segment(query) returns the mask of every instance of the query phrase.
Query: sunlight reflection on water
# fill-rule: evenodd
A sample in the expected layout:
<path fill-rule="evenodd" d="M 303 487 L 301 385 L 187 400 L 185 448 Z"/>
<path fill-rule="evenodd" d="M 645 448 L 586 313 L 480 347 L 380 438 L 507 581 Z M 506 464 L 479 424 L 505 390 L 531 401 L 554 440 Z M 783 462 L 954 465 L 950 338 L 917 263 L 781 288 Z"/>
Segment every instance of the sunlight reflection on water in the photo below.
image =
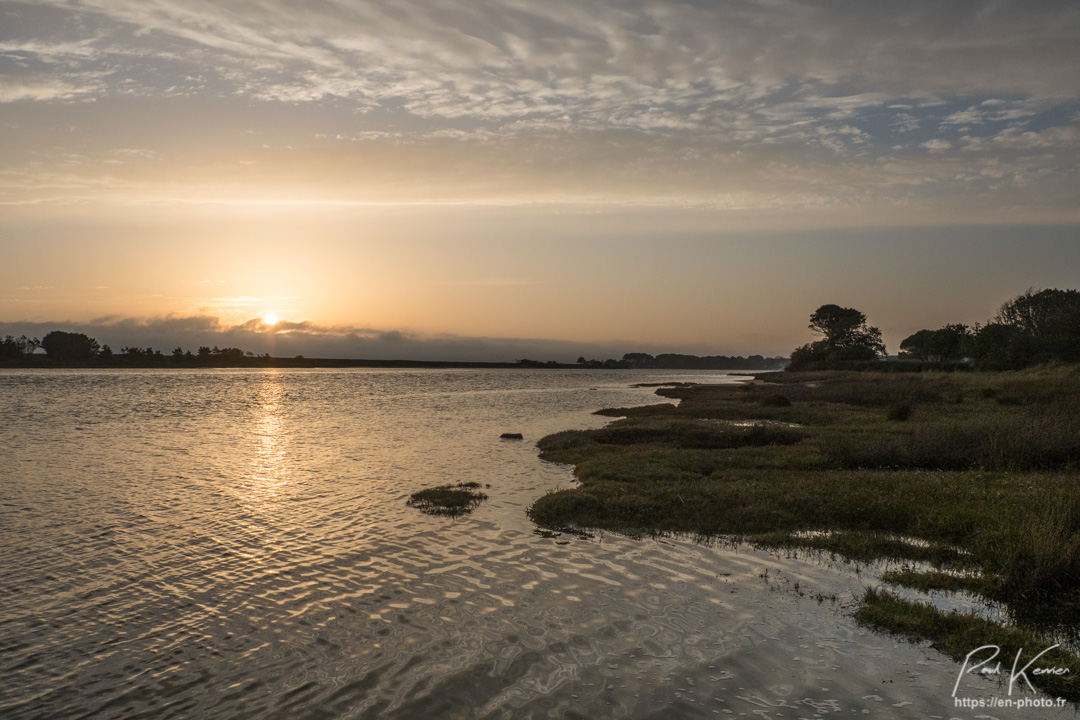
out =
<path fill-rule="evenodd" d="M 272 512 L 290 484 L 289 459 L 289 436 L 281 406 L 283 391 L 279 372 L 273 370 L 259 379 L 257 400 L 254 410 L 252 437 L 255 441 L 255 451 L 253 455 L 251 472 L 245 478 L 246 499 L 248 509 L 259 512 Z"/>

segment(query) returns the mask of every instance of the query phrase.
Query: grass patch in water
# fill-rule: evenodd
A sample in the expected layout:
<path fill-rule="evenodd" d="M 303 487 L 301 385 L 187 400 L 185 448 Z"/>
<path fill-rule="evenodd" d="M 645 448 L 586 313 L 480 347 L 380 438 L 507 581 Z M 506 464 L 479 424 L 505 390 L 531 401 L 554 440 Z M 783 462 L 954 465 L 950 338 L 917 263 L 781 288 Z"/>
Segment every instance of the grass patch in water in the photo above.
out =
<path fill-rule="evenodd" d="M 900 570 L 891 570 L 883 573 L 881 579 L 885 582 L 910 588 L 926 593 L 933 591 L 965 592 L 987 596 L 992 595 L 994 590 L 992 582 L 980 575 L 960 575 L 938 571 L 917 571 L 910 568 L 904 568 Z"/>
<path fill-rule="evenodd" d="M 948 543 L 938 542 L 913 543 L 902 538 L 870 532 L 849 532 L 807 533 L 775 532 L 744 537 L 745 540 L 756 546 L 771 548 L 806 548 L 829 553 L 858 562 L 868 563 L 883 559 L 896 560 L 906 560 L 931 564 L 935 567 L 959 570 L 968 570 L 977 568 L 977 561 L 968 553 L 963 552 Z"/>
<path fill-rule="evenodd" d="M 487 495 L 479 491 L 480 483 L 474 482 L 467 482 L 454 485 L 446 485 L 425 489 L 412 493 L 406 504 L 427 514 L 456 517 L 470 512 L 482 502 L 487 499 Z"/>

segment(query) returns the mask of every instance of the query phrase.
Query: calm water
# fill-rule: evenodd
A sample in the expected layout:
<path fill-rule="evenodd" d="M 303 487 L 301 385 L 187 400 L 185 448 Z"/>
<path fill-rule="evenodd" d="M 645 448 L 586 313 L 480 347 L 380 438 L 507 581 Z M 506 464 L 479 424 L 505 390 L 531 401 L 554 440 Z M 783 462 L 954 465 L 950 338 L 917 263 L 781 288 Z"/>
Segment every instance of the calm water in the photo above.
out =
<path fill-rule="evenodd" d="M 348 371 L 76 371 L 0 372 L 0 718 L 144 718 L 711 717 L 725 715 L 787 718 L 869 714 L 875 717 L 976 717 L 978 712 L 955 709 L 951 694 L 958 666 L 926 649 L 898 643 L 855 627 L 847 613 L 863 582 L 851 568 L 687 542 L 539 536 L 524 511 L 539 494 L 573 484 L 567 469 L 538 461 L 534 442 L 549 432 L 602 425 L 593 409 L 663 401 L 629 383 L 659 380 L 732 381 L 721 374 L 588 371 Z M 489 499 L 470 516 L 456 520 L 428 517 L 404 505 L 411 491 L 458 480 L 487 483 Z M 973 678 L 963 687 L 970 698 L 994 693 L 995 685 Z M 1042 709 L 994 716 L 1058 716 Z M 500 441 L 501 432 L 523 432 L 525 442 Z M 838 601 L 814 599 L 816 593 L 837 594 Z"/>

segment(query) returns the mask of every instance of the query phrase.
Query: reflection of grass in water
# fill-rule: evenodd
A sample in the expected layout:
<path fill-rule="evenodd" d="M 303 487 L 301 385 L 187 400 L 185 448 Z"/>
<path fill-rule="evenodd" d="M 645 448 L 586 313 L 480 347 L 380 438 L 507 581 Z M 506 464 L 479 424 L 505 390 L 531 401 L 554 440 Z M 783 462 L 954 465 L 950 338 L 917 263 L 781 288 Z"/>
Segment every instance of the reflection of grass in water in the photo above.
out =
<path fill-rule="evenodd" d="M 474 482 L 467 482 L 454 485 L 445 485 L 421 490 L 411 494 L 407 504 L 427 514 L 456 517 L 470 512 L 484 500 L 487 499 L 487 495 L 479 491 L 480 483 Z"/>
<path fill-rule="evenodd" d="M 626 417 L 598 430 L 557 433 L 539 441 L 543 459 L 574 465 L 580 486 L 546 495 L 530 507 L 530 517 L 544 528 L 595 527 L 636 535 L 669 532 L 736 535 L 764 545 L 812 547 L 863 561 L 881 558 L 906 559 L 977 576 L 959 582 L 943 575 L 895 574 L 891 582 L 944 590 L 956 585 L 1008 604 L 1013 616 L 1027 623 L 1037 609 L 1080 598 L 1080 376 L 1080 368 L 1059 367 L 1011 373 L 781 373 L 773 376 L 777 383 L 662 389 L 657 393 L 682 400 L 680 404 L 610 411 Z M 760 421 L 755 428 L 717 421 Z"/>

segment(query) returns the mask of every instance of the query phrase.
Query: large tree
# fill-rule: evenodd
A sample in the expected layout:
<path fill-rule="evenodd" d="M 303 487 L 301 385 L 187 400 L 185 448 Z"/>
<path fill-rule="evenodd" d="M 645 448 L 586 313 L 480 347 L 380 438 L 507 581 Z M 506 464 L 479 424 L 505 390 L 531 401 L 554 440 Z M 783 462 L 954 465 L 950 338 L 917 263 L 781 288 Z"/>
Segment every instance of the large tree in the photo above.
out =
<path fill-rule="evenodd" d="M 818 332 L 824 336 L 822 342 L 829 351 L 841 351 L 847 355 L 864 355 L 868 358 L 874 358 L 885 355 L 886 351 L 881 332 L 877 327 L 867 326 L 866 317 L 863 313 L 853 308 L 846 308 L 830 304 L 821 306 L 811 315 L 809 328 Z"/>
<path fill-rule="evenodd" d="M 1002 305 L 994 321 L 978 330 L 976 336 L 976 358 L 986 367 L 1002 369 L 1015 368 L 1053 361 L 1080 362 L 1080 291 L 1048 289 L 1035 292 L 1029 289 L 1026 293 L 1013 298 Z"/>
<path fill-rule="evenodd" d="M 1004 303 L 999 310 L 995 322 L 1012 327 L 1030 336 L 1045 336 L 1057 333 L 1080 331 L 1080 292 L 1073 290 L 1048 289 L 1035 292 L 1030 290 Z"/>
<path fill-rule="evenodd" d="M 852 344 L 861 328 L 865 328 L 866 316 L 861 312 L 853 308 L 846 308 L 833 304 L 821 305 L 811 316 L 809 328 L 824 336 L 824 341 L 833 347 L 840 347 Z"/>
<path fill-rule="evenodd" d="M 835 363 L 847 361 L 862 361 L 879 359 L 887 353 L 879 328 L 866 325 L 866 315 L 855 309 L 828 304 L 820 306 L 811 316 L 809 328 L 821 334 L 822 339 L 796 349 L 791 355 L 791 367 L 797 369 L 812 363 Z"/>
<path fill-rule="evenodd" d="M 53 331 L 42 337 L 41 346 L 46 352 L 49 358 L 64 361 L 72 360 L 77 361 L 90 360 L 97 356 L 100 346 L 96 340 L 81 333 L 70 333 L 62 331 Z"/>

